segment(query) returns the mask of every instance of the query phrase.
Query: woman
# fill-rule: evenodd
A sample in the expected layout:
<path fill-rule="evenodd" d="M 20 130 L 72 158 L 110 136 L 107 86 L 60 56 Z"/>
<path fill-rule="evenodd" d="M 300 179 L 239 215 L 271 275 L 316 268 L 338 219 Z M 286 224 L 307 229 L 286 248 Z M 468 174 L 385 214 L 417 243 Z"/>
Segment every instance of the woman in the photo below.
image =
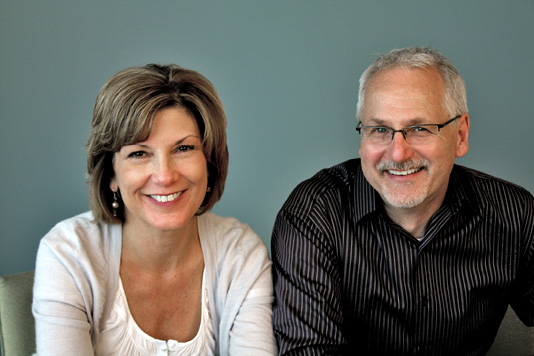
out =
<path fill-rule="evenodd" d="M 36 321 L 37 353 L 43 355 L 273 355 L 276 350 L 271 324 L 271 306 L 272 300 L 271 265 L 265 245 L 249 227 L 233 219 L 216 216 L 209 211 L 222 195 L 228 168 L 228 153 L 225 134 L 226 118 L 221 102 L 212 84 L 199 73 L 176 66 L 148 65 L 126 69 L 116 74 L 105 84 L 96 100 L 91 133 L 88 142 L 88 166 L 91 211 L 61 222 L 42 239 L 37 255 L 33 309 Z"/>

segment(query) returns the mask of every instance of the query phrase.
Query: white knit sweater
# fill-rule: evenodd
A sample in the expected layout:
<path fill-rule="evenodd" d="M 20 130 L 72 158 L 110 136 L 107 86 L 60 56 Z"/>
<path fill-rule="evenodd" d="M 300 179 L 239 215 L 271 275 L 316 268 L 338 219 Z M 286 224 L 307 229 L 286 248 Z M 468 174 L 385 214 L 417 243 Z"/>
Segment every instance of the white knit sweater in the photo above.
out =
<path fill-rule="evenodd" d="M 122 225 L 116 224 L 94 223 L 92 213 L 88 212 L 58 223 L 41 241 L 37 255 L 34 291 L 33 311 L 36 321 L 37 354 L 41 356 L 63 355 L 95 355 L 94 349 L 98 341 L 100 331 L 109 316 L 118 285 L 122 238 Z M 218 355 L 275 355 L 277 351 L 271 323 L 271 305 L 273 300 L 271 274 L 271 264 L 264 242 L 247 226 L 232 218 L 223 218 L 208 212 L 198 217 L 198 228 L 205 264 L 206 287 Z"/>

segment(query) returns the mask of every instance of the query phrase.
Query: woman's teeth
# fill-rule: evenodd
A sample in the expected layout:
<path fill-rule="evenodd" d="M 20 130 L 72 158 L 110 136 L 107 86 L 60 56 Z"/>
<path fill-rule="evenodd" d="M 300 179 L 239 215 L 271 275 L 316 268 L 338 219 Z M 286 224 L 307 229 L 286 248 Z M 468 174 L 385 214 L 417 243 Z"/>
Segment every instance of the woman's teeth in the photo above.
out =
<path fill-rule="evenodd" d="M 150 195 L 151 197 L 159 202 L 167 202 L 175 200 L 181 193 L 181 192 L 177 193 L 176 193 L 168 195 Z"/>

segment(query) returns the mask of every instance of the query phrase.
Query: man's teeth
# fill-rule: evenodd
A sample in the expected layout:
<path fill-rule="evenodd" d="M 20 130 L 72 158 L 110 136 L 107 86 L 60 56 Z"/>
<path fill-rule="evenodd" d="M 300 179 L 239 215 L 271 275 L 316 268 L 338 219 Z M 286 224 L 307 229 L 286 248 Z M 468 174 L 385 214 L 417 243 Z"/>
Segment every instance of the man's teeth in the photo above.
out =
<path fill-rule="evenodd" d="M 175 194 L 165 195 L 150 195 L 151 197 L 159 202 L 167 202 L 175 200 L 181 193 L 173 193 Z"/>
<path fill-rule="evenodd" d="M 418 169 L 414 169 L 402 171 L 389 170 L 388 172 L 393 175 L 401 175 L 403 176 L 415 173 L 421 170 L 421 168 L 416 168 Z"/>

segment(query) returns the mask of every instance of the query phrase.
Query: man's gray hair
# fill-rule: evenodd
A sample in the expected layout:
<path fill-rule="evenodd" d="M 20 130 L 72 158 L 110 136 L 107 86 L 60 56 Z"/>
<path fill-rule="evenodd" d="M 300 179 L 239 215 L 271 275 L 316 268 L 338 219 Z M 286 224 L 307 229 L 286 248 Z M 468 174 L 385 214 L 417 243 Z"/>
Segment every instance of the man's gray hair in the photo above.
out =
<path fill-rule="evenodd" d="M 457 115 L 467 113 L 468 111 L 465 84 L 461 75 L 451 62 L 442 54 L 434 49 L 426 47 L 409 47 L 411 48 L 396 49 L 381 55 L 365 70 L 360 79 L 360 84 L 356 114 L 356 118 L 360 121 L 365 99 L 365 91 L 370 80 L 378 73 L 384 70 L 398 68 L 424 68 L 431 67 L 436 69 L 440 74 L 444 82 L 445 90 L 444 106 L 451 118 Z"/>

